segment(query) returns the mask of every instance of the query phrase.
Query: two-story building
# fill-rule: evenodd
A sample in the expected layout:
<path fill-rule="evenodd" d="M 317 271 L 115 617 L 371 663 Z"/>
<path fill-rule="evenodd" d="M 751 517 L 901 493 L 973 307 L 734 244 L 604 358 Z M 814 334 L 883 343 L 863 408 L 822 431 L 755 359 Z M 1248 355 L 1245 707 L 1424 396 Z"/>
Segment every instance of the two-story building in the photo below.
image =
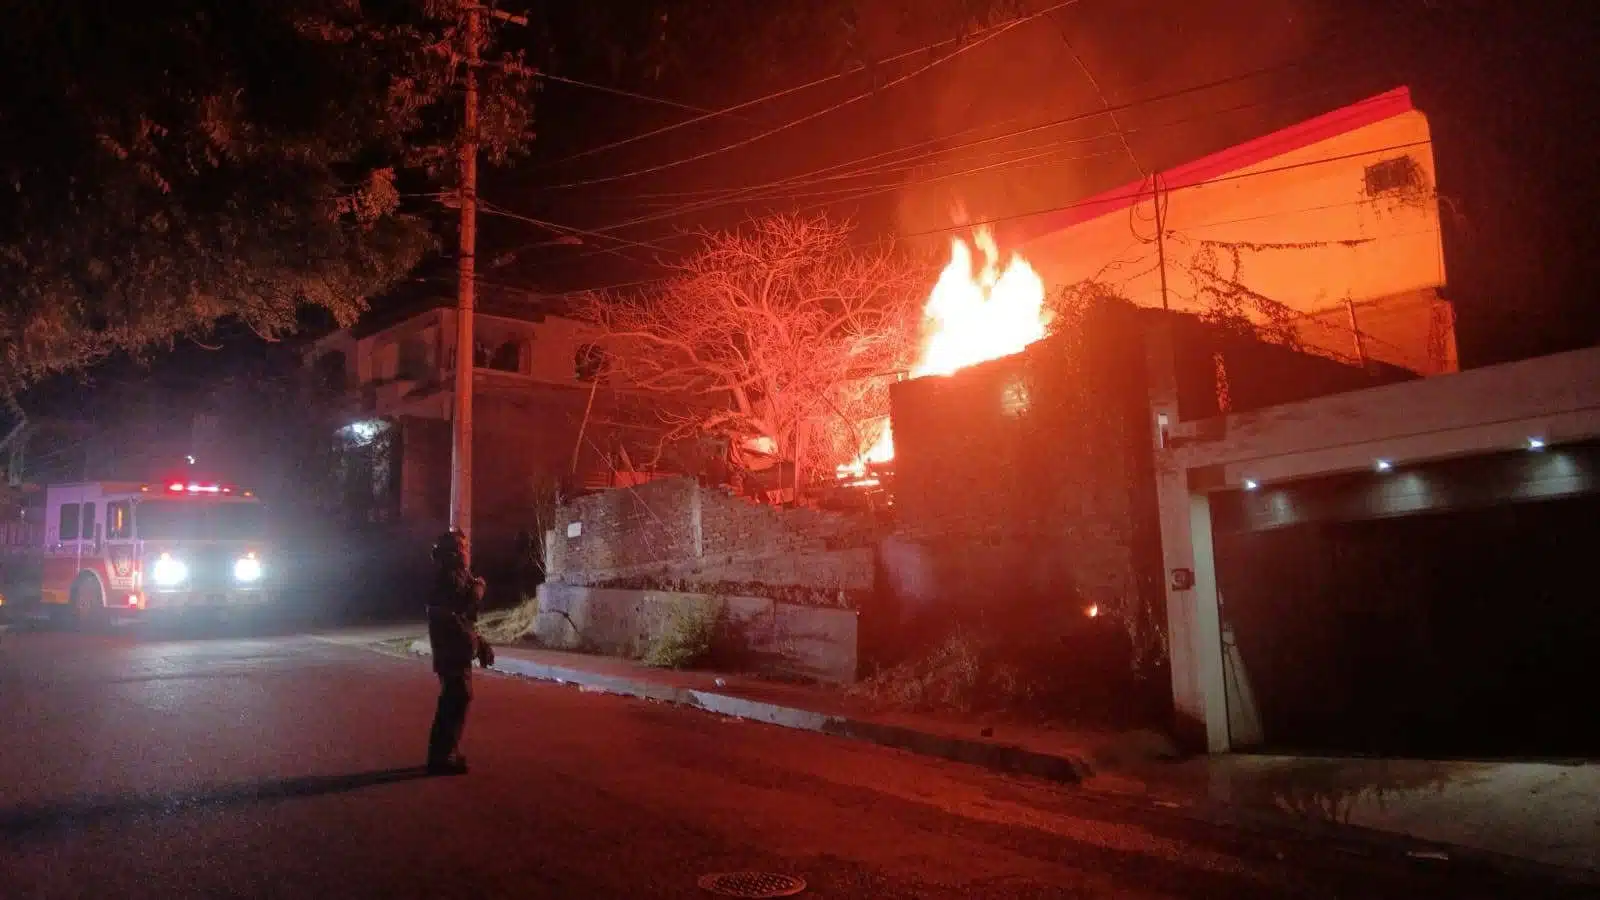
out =
<path fill-rule="evenodd" d="M 583 322 L 492 300 L 481 302 L 475 317 L 474 387 L 473 532 L 480 560 L 507 559 L 520 534 L 542 532 L 538 516 L 555 487 L 564 493 L 638 483 L 663 467 L 657 453 L 663 431 L 660 396 L 631 392 L 608 376 L 610 353 Z M 371 480 L 372 496 L 359 515 L 421 532 L 443 528 L 448 519 L 457 314 L 451 299 L 442 297 L 378 314 L 313 342 L 304 360 L 319 385 L 344 398 L 341 436 L 351 448 L 364 448 L 367 459 L 361 478 Z"/>

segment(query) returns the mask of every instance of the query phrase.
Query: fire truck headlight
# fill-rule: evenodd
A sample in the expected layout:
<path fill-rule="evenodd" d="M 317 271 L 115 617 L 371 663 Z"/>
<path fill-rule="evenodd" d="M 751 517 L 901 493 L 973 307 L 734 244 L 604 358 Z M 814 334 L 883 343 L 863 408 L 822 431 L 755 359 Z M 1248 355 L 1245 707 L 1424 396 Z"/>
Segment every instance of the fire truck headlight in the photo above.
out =
<path fill-rule="evenodd" d="M 155 562 L 152 568 L 151 577 L 158 586 L 167 587 L 175 586 L 187 580 L 189 574 L 187 566 L 181 561 L 172 557 L 168 554 L 162 554 Z"/>
<path fill-rule="evenodd" d="M 254 555 L 238 558 L 234 564 L 233 573 L 236 580 L 240 582 L 255 582 L 263 576 L 263 565 Z"/>

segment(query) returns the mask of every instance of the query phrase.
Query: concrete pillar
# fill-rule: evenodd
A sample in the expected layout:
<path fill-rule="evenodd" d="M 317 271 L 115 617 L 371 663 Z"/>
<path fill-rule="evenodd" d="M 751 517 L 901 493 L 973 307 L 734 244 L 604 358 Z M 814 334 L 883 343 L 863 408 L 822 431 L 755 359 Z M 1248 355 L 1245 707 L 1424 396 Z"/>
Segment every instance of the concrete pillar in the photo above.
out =
<path fill-rule="evenodd" d="M 1153 438 L 1168 624 L 1168 636 L 1177 736 L 1180 742 L 1215 753 L 1230 750 L 1221 626 L 1209 499 L 1205 494 L 1190 490 L 1188 473 L 1174 453 L 1167 431 L 1180 421 L 1171 329 L 1165 322 L 1152 329 L 1147 349 Z"/>
<path fill-rule="evenodd" d="M 1175 472 L 1157 472 L 1165 575 L 1170 657 L 1178 735 L 1186 744 L 1203 747 L 1209 752 L 1225 752 L 1231 749 L 1220 621 L 1209 499 L 1203 494 L 1188 491 L 1185 472 L 1180 469 Z"/>

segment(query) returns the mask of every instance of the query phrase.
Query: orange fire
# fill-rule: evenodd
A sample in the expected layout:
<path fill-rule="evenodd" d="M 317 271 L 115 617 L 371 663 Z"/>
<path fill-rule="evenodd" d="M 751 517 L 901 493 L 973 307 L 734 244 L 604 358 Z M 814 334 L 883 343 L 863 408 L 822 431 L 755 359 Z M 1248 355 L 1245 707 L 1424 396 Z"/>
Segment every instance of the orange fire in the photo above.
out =
<path fill-rule="evenodd" d="M 948 375 L 975 364 L 1015 354 L 1044 337 L 1050 318 L 1043 281 L 1028 262 L 1015 253 L 1001 267 L 999 250 L 990 229 L 981 226 L 974 232 L 971 244 L 959 237 L 952 240 L 952 254 L 924 306 L 925 334 L 917 359 L 909 372 L 911 379 L 931 375 Z M 894 458 L 893 436 L 886 420 L 877 441 L 857 462 L 839 468 L 840 477 L 863 481 L 869 464 L 886 462 Z M 975 267 L 974 247 L 982 254 L 982 267 Z"/>

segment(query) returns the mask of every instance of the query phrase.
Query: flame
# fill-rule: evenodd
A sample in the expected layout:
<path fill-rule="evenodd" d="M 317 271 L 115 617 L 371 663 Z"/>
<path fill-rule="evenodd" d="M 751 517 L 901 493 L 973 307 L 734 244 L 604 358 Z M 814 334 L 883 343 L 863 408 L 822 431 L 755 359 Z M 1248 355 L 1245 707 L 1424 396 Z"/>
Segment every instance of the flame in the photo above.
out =
<path fill-rule="evenodd" d="M 933 375 L 948 375 L 975 364 L 1015 354 L 1044 337 L 1050 318 L 1043 281 L 1029 263 L 1019 255 L 1013 253 L 1002 268 L 1000 252 L 991 231 L 983 225 L 973 232 L 971 244 L 959 236 L 952 240 L 950 261 L 946 264 L 924 307 L 925 333 L 917 358 L 909 373 L 911 379 Z M 840 478 L 861 478 L 870 464 L 888 462 L 894 458 L 893 435 L 886 420 L 874 445 L 854 463 L 838 467 Z M 975 266 L 974 247 L 982 256 L 982 266 Z"/>

